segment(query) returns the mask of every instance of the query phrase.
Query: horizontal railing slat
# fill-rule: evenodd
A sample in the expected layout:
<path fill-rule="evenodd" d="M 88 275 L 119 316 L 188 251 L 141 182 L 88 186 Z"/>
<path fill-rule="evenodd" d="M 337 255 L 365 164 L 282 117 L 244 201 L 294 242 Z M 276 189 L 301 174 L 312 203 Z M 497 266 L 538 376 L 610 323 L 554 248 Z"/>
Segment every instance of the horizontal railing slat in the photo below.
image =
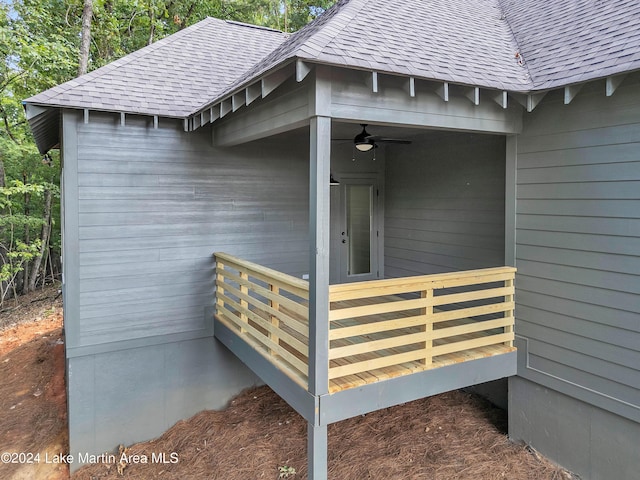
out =
<path fill-rule="evenodd" d="M 472 333 L 481 332 L 512 325 L 514 321 L 513 317 L 505 317 L 500 319 L 477 322 L 473 322 L 463 325 L 452 327 L 436 329 L 429 333 L 429 338 L 434 339 L 439 339 L 446 338 Z"/>
<path fill-rule="evenodd" d="M 414 361 L 424 358 L 425 354 L 425 349 L 385 356 L 373 359 L 350 363 L 342 366 L 330 367 L 329 374 L 329 379 L 337 378 L 351 374 L 356 374 L 389 366 L 402 364 L 402 363 Z"/>
<path fill-rule="evenodd" d="M 413 299 L 409 300 L 402 300 L 390 302 L 383 302 L 370 305 L 352 307 L 333 310 L 329 311 L 329 320 L 332 321 L 371 315 L 377 315 L 387 313 L 424 308 L 429 305 L 428 299 Z"/>
<path fill-rule="evenodd" d="M 420 342 L 425 343 L 425 333 L 421 332 L 416 334 L 406 335 L 401 335 L 383 339 L 364 342 L 345 346 L 330 348 L 329 360 L 333 359 L 345 357 L 363 353 L 372 352 L 379 350 L 415 344 Z"/>
<path fill-rule="evenodd" d="M 468 292 L 459 293 L 435 296 L 433 300 L 433 305 L 436 306 L 473 301 L 489 299 L 492 298 L 503 297 L 507 295 L 513 295 L 515 292 L 515 288 L 513 287 L 506 287 L 476 290 Z"/>
<path fill-rule="evenodd" d="M 435 356 L 462 351 L 485 346 L 493 345 L 513 340 L 514 338 L 514 332 L 505 333 L 488 336 L 451 343 L 433 347 L 432 350 L 432 355 Z"/>
<path fill-rule="evenodd" d="M 444 311 L 433 313 L 432 318 L 434 323 L 466 318 L 474 316 L 484 315 L 498 313 L 513 310 L 515 306 L 515 302 L 502 302 L 500 303 L 492 304 L 475 307 L 464 308 L 447 311 Z"/>
<path fill-rule="evenodd" d="M 352 325 L 336 328 L 331 328 L 329 332 L 329 340 L 334 340 L 356 336 L 408 328 L 424 325 L 424 316 L 412 316 L 386 321 L 376 321 L 368 323 Z M 332 324 L 337 326 L 337 321 Z"/>

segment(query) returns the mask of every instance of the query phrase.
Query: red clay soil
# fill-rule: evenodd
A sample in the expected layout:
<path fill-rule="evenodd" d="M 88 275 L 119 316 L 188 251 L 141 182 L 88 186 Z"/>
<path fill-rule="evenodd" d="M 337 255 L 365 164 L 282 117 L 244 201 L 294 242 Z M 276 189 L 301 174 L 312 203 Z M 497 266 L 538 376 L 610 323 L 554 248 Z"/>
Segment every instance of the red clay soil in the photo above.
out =
<path fill-rule="evenodd" d="M 20 299 L 19 306 L 10 301 L 0 313 L 0 454 L 4 454 L 0 463 L 0 478 L 13 480 L 34 479 L 61 480 L 69 478 L 68 467 L 60 464 L 46 463 L 47 459 L 53 459 L 55 455 L 68 451 L 66 412 L 66 397 L 64 375 L 64 346 L 62 336 L 62 312 L 60 299 L 55 299 L 58 291 L 56 287 L 50 287 L 43 291 L 38 291 Z"/>
<path fill-rule="evenodd" d="M 478 480 L 491 479 L 527 480 L 569 480 L 571 475 L 557 468 L 524 446 L 511 443 L 506 436 L 506 414 L 475 395 L 457 391 L 401 405 L 329 425 L 329 478 L 344 480 L 380 479 Z M 231 402 L 226 410 L 201 412 L 190 419 L 178 423 L 158 439 L 128 447 L 124 452 L 127 462 L 114 449 L 113 459 L 106 456 L 97 463 L 83 467 L 73 475 L 73 480 L 132 479 L 217 479 L 224 480 L 279 479 L 301 480 L 307 478 L 306 453 L 306 422 L 266 386 L 246 391 Z M 17 320 L 21 312 L 0 316 L 0 324 L 11 325 L 0 333 L 0 452 L 40 453 L 40 462 L 29 464 L 0 463 L 0 479 L 16 480 L 33 479 L 61 480 L 69 476 L 65 466 L 44 463 L 44 457 L 68 452 L 64 390 L 64 361 L 59 308 L 43 302 L 26 300 L 22 317 L 41 320 L 27 323 Z"/>

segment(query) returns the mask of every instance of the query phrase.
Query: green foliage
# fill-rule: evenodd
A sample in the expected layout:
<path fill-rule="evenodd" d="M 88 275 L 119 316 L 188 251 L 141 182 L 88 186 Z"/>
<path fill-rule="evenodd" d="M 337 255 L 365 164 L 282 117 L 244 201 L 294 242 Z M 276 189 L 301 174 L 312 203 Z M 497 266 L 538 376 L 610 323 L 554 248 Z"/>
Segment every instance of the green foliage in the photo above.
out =
<path fill-rule="evenodd" d="M 285 466 L 280 466 L 278 467 L 279 473 L 279 477 L 277 478 L 288 478 L 291 476 L 295 476 L 297 472 L 296 472 L 295 468 L 290 466 L 284 465 Z"/>
<path fill-rule="evenodd" d="M 336 2 L 333 0 L 231 0 L 228 4 L 233 10 L 229 12 L 234 19 L 254 24 L 266 26 L 287 32 L 293 32 L 298 30 L 315 18 Z"/>
<path fill-rule="evenodd" d="M 16 209 L 22 208 L 20 199 L 26 196 L 40 196 L 44 191 L 44 185 L 37 185 L 25 184 L 18 180 L 13 180 L 11 186 L 5 187 L 0 187 L 0 211 L 4 212 L 0 219 L 0 254 L 3 260 L 0 264 L 0 305 L 1 307 L 10 291 L 16 292 L 16 278 L 24 269 L 26 264 L 34 259 L 39 253 L 42 244 L 41 239 L 37 237 L 31 242 L 25 241 L 23 233 L 32 229 L 41 228 L 44 223 L 42 219 L 22 213 L 16 213 Z"/>
<path fill-rule="evenodd" d="M 57 201 L 53 205 L 51 219 L 45 214 L 44 191 L 51 191 L 55 198 L 59 198 L 60 159 L 57 151 L 51 152 L 44 162 L 35 145 L 26 121 L 22 100 L 73 78 L 77 74 L 83 4 L 83 0 L 0 0 L 0 270 L 0 285 L 3 301 L 9 288 L 15 288 L 22 272 L 26 274 L 37 250 L 43 246 L 38 243 L 45 223 L 53 225 L 50 239 L 51 253 L 60 254 L 60 207 Z M 333 0 L 94 0 L 89 67 L 91 71 L 197 22 L 208 16 L 256 24 L 291 32 L 300 28 L 333 4 Z M 21 285 L 28 285 L 24 278 Z M 40 255 L 47 249 L 45 245 Z"/>

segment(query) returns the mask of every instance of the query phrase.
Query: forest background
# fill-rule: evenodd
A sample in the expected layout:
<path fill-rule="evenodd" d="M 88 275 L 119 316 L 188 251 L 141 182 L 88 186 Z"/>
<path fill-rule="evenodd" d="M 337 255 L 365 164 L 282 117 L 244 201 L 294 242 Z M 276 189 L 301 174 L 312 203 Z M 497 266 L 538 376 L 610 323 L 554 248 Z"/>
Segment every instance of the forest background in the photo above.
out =
<path fill-rule="evenodd" d="M 61 274 L 60 157 L 58 149 L 43 155 L 39 153 L 32 138 L 21 101 L 42 91 L 98 68 L 197 22 L 208 16 L 265 26 L 287 32 L 298 30 L 333 4 L 334 0 L 0 0 L 0 313 L 8 300 L 59 279 Z"/>

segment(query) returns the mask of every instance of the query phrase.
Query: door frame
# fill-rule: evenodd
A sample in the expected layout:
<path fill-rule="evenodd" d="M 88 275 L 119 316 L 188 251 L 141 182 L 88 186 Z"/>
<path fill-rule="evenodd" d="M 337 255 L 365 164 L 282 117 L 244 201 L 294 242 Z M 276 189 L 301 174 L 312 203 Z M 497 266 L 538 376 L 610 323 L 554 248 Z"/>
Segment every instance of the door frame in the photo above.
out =
<path fill-rule="evenodd" d="M 330 254 L 330 274 L 332 284 L 357 282 L 384 278 L 384 174 L 375 172 L 364 172 L 360 173 L 348 172 L 335 172 L 334 177 L 339 180 L 340 185 L 331 187 Z M 365 184 L 370 182 L 374 184 L 375 190 L 373 197 L 373 204 L 372 229 L 376 232 L 374 244 L 371 254 L 375 255 L 377 264 L 375 270 L 372 274 L 355 275 L 351 276 L 347 274 L 346 265 L 348 258 L 342 245 L 341 226 L 342 222 L 346 221 L 346 184 Z"/>

